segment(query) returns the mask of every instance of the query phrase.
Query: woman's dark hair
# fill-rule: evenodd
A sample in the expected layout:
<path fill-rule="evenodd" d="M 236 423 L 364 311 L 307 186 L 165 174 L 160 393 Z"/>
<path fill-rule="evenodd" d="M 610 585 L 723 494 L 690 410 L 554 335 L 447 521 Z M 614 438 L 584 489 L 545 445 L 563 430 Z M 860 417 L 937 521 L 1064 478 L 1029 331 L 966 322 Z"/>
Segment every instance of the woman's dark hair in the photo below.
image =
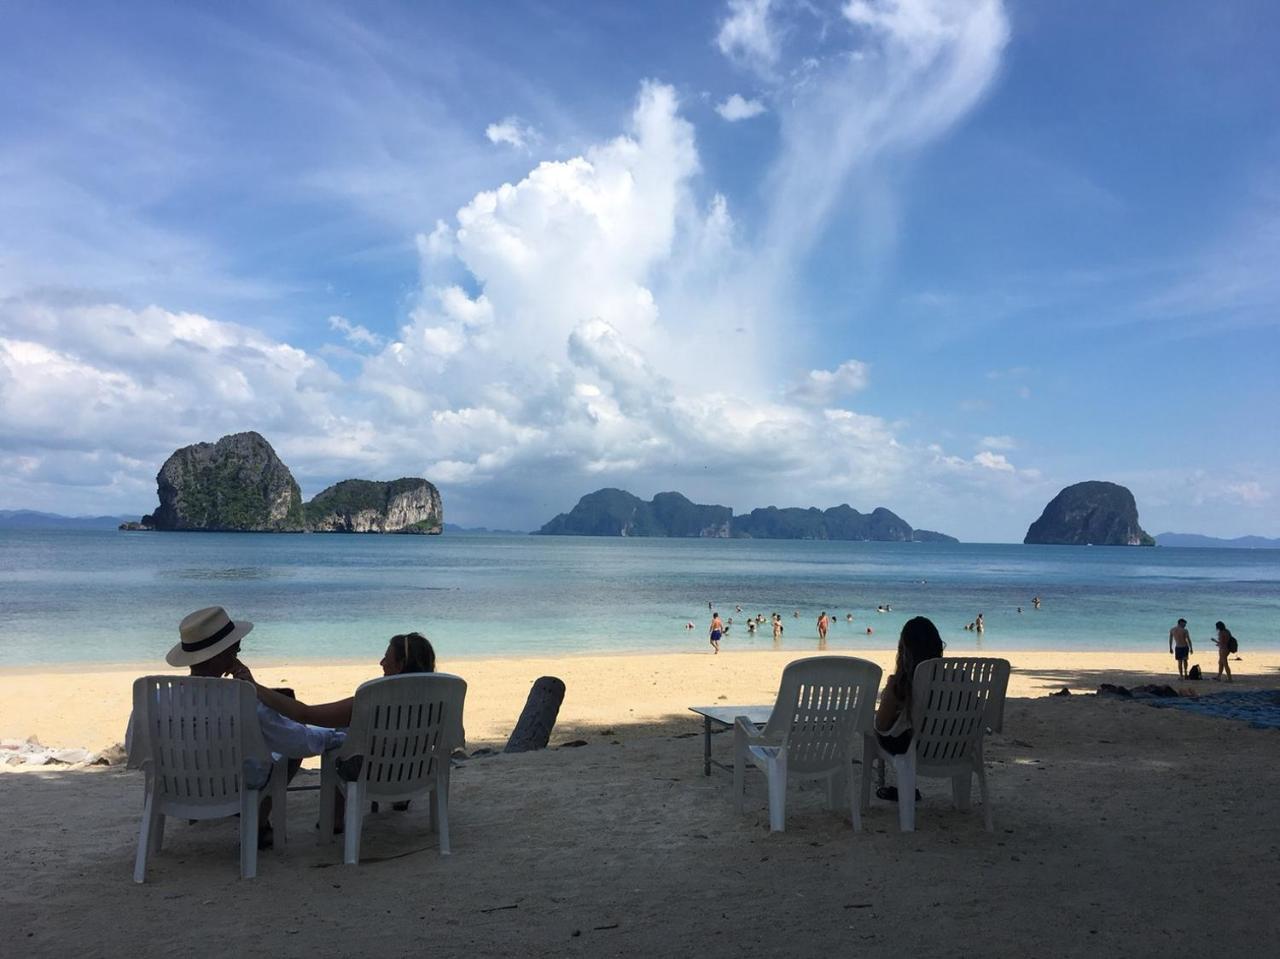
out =
<path fill-rule="evenodd" d="M 435 672 L 436 659 L 434 650 L 428 639 L 416 632 L 392 636 L 389 644 L 402 665 L 401 673 L 430 673 Z"/>
<path fill-rule="evenodd" d="M 943 657 L 944 644 L 934 623 L 926 617 L 915 617 L 906 622 L 901 630 L 895 669 L 896 693 L 901 700 L 906 701 L 910 699 L 912 679 L 916 668 L 923 661 Z"/>

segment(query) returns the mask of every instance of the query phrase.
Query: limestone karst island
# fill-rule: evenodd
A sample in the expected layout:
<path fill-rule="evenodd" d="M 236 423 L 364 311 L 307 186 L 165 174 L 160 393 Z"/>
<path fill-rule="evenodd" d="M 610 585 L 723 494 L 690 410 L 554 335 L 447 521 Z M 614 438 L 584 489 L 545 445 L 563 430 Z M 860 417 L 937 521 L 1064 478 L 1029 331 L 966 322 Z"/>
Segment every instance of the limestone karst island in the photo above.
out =
<path fill-rule="evenodd" d="M 1024 544 L 1155 546 L 1157 541 L 1140 527 L 1135 497 L 1127 488 L 1111 482 L 1087 481 L 1066 487 L 1048 503 L 1039 519 L 1031 524 L 1024 540 Z"/>
<path fill-rule="evenodd" d="M 686 537 L 921 542 L 958 542 L 955 538 L 929 530 L 915 529 L 891 511 L 880 507 L 865 515 L 845 504 L 824 510 L 813 508 L 760 508 L 736 516 L 728 506 L 696 504 L 678 492 L 663 492 L 646 501 L 622 489 L 605 488 L 583 496 L 570 512 L 559 514 L 536 531 L 540 535 L 572 535 L 642 537 Z"/>
<path fill-rule="evenodd" d="M 231 532 L 323 532 L 440 534 L 443 524 L 443 507 L 438 489 L 424 478 L 403 478 L 385 482 L 351 479 L 332 485 L 304 504 L 298 483 L 267 440 L 255 431 L 226 435 L 214 443 L 198 443 L 178 449 L 165 461 L 157 476 L 158 508 L 138 522 L 122 524 L 121 529 L 138 530 Z"/>

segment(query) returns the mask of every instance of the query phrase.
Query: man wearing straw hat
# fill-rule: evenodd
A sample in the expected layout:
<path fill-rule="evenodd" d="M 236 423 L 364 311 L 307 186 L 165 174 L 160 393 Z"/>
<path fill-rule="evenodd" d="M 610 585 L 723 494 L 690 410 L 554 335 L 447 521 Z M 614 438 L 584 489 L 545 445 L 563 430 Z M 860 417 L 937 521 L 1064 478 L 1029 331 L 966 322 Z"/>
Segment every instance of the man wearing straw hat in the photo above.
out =
<path fill-rule="evenodd" d="M 210 678 L 230 677 L 253 683 L 254 679 L 249 669 L 239 658 L 241 640 L 253 629 L 253 623 L 246 620 L 232 620 L 221 606 L 200 609 L 184 617 L 179 626 L 180 641 L 166 654 L 166 662 L 171 666 L 188 668 L 191 675 Z M 276 761 L 289 759 L 289 779 L 295 774 L 302 758 L 323 753 L 342 745 L 346 731 L 307 725 L 288 718 L 260 702 L 257 706 L 257 715 L 265 743 Z M 269 821 L 270 801 L 268 796 L 264 801 L 259 838 L 259 848 L 269 847 L 272 841 Z M 133 719 L 132 715 L 126 737 L 126 745 L 132 767 Z"/>

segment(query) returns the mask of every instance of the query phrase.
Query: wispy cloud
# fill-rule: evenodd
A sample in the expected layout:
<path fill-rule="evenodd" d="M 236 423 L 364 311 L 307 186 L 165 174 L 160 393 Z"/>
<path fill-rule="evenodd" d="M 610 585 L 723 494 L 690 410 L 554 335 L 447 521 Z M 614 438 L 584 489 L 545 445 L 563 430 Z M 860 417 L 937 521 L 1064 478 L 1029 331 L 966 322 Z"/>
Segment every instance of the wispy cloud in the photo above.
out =
<path fill-rule="evenodd" d="M 774 255 L 792 258 L 809 250 L 821 237 L 835 204 L 862 180 L 887 163 L 936 139 L 971 111 L 993 84 L 1010 30 L 1000 0 L 978 0 L 960 5 L 937 0 L 854 0 L 842 8 L 848 47 L 823 59 L 808 59 L 794 67 L 776 96 L 788 106 L 779 108 L 783 149 L 770 174 L 768 233 Z"/>
<path fill-rule="evenodd" d="M 487 125 L 485 132 L 487 139 L 495 145 L 504 144 L 525 152 L 539 143 L 541 138 L 536 129 L 516 116 L 508 116 L 500 121 Z"/>
<path fill-rule="evenodd" d="M 328 323 L 330 328 L 343 334 L 346 340 L 353 345 L 376 348 L 382 345 L 383 339 L 363 326 L 354 323 L 339 315 L 329 316 Z"/>
<path fill-rule="evenodd" d="M 780 53 L 779 42 L 771 16 L 774 0 L 728 0 L 728 14 L 721 23 L 716 39 L 717 46 L 723 54 L 764 72 L 769 72 L 778 61 Z"/>
<path fill-rule="evenodd" d="M 1008 451 L 1016 449 L 1018 445 L 1012 436 L 1005 435 L 988 435 L 983 437 L 978 441 L 978 446 L 983 449 L 991 450 Z"/>

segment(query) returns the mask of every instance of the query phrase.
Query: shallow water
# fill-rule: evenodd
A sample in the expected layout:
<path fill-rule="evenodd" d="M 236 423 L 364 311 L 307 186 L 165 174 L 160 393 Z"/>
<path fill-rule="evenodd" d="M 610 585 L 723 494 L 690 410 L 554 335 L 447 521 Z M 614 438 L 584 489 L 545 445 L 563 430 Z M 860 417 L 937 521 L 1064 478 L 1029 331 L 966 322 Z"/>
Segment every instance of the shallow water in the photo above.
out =
<path fill-rule="evenodd" d="M 829 638 L 833 650 L 891 646 L 905 618 L 922 614 L 935 620 L 952 650 L 1054 649 L 1167 649 L 1167 631 L 1179 615 L 1188 618 L 1197 649 L 1210 656 L 1212 623 L 1223 618 L 1241 640 L 1241 650 L 1280 647 L 1280 551 L 1244 550 L 551 537 L 125 533 L 109 531 L 0 531 L 0 665 L 156 661 L 176 638 L 176 624 L 187 611 L 216 603 L 257 624 L 250 643 L 256 659 L 379 658 L 387 636 L 410 629 L 424 630 L 447 657 L 567 652 L 705 650 L 709 602 L 735 621 L 723 648 L 771 648 L 767 625 L 753 638 L 744 629 L 747 615 L 783 613 L 785 649 L 816 648 L 815 618 L 824 608 L 836 618 Z M 982 611 L 988 627 L 982 639 L 962 628 Z M 1038 593 L 1044 606 L 1034 611 L 1030 600 Z"/>

